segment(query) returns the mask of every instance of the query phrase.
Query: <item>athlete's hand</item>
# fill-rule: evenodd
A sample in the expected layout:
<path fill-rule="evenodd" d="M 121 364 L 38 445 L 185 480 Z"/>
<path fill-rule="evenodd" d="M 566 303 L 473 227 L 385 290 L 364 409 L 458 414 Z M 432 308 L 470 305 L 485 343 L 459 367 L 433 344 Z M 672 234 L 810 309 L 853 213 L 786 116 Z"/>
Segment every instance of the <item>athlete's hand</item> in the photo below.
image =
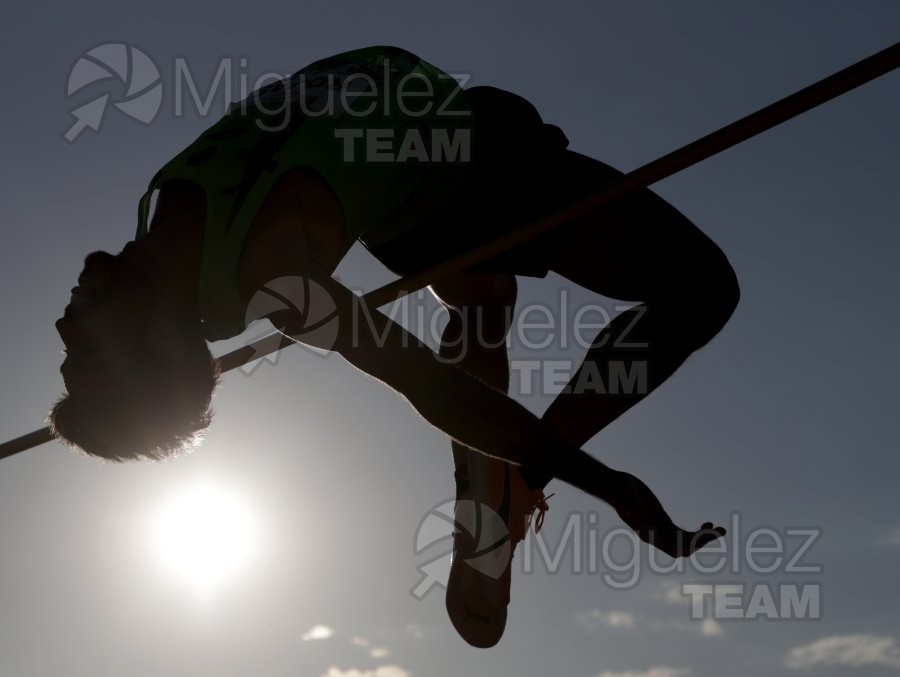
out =
<path fill-rule="evenodd" d="M 642 540 L 658 548 L 672 557 L 687 557 L 710 542 L 725 535 L 726 531 L 723 527 L 716 527 L 710 522 L 704 523 L 698 531 L 686 531 L 675 525 L 651 490 L 638 478 L 623 472 L 618 478 L 613 506 L 626 524 L 635 531 Z"/>

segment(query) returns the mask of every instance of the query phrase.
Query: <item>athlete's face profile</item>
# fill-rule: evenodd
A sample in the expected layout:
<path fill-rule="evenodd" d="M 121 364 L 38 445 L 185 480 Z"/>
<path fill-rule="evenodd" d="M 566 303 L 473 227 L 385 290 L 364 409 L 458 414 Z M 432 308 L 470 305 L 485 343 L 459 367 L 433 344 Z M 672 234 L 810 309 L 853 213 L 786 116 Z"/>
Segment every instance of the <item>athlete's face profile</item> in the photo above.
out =
<path fill-rule="evenodd" d="M 76 287 L 72 289 L 70 302 L 55 326 L 65 346 L 66 356 L 60 368 L 67 390 L 85 397 L 101 396 L 113 391 L 128 381 L 137 356 L 143 321 L 149 309 L 147 301 L 138 285 L 134 284 L 121 259 L 104 251 L 96 251 L 87 256 Z"/>

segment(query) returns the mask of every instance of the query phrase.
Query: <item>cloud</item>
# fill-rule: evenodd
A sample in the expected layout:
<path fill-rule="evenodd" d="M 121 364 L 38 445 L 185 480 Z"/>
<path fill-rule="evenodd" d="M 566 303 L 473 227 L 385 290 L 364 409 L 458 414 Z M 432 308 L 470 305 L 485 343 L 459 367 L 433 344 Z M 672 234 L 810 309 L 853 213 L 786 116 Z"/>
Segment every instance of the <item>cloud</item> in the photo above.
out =
<path fill-rule="evenodd" d="M 701 624 L 700 629 L 701 634 L 705 636 L 719 636 L 723 634 L 723 630 L 722 625 L 712 618 L 705 618 Z"/>
<path fill-rule="evenodd" d="M 332 637 L 335 631 L 327 625 L 317 624 L 301 636 L 302 641 L 319 640 L 326 639 Z"/>
<path fill-rule="evenodd" d="M 351 668 L 344 670 L 331 666 L 321 677 L 412 677 L 412 673 L 397 665 L 385 665 L 369 670 L 362 670 L 355 668 Z"/>
<path fill-rule="evenodd" d="M 424 637 L 424 632 L 422 628 L 416 623 L 410 623 L 405 627 L 404 632 L 409 635 L 416 639 L 420 639 Z"/>
<path fill-rule="evenodd" d="M 681 586 L 672 585 L 666 586 L 665 593 L 665 600 L 670 603 L 678 604 L 686 601 L 686 597 L 682 591 Z"/>
<path fill-rule="evenodd" d="M 900 646 L 894 638 L 862 634 L 827 637 L 808 644 L 797 647 L 789 651 L 786 661 L 787 668 L 796 670 L 822 666 L 843 666 L 847 667 L 882 666 L 900 670 Z"/>
<path fill-rule="evenodd" d="M 600 623 L 606 627 L 632 629 L 635 625 L 637 620 L 634 614 L 624 611 L 603 611 L 595 608 L 587 611 L 575 614 L 576 621 L 588 630 L 593 630 Z"/>
<path fill-rule="evenodd" d="M 881 542 L 881 544 L 891 546 L 900 546 L 900 529 L 896 529 L 885 537 Z"/>
<path fill-rule="evenodd" d="M 665 666 L 653 667 L 645 671 L 632 671 L 616 672 L 606 671 L 599 673 L 598 677 L 685 677 L 691 674 L 691 670 L 683 668 L 676 668 Z"/>
<path fill-rule="evenodd" d="M 350 642 L 354 645 L 365 649 L 369 649 L 369 655 L 373 658 L 379 659 L 389 656 L 391 652 L 387 647 L 371 647 L 371 642 L 367 638 L 356 636 L 351 638 Z"/>
<path fill-rule="evenodd" d="M 690 630 L 697 630 L 701 635 L 709 637 L 720 636 L 724 633 L 724 627 L 714 617 L 706 617 L 699 623 L 693 619 L 688 621 L 670 620 L 650 620 L 649 625 L 651 630 L 663 630 L 671 628 Z M 689 597 L 684 595 L 681 585 L 665 582 L 659 591 L 653 593 L 654 598 L 672 605 L 689 605 Z"/>

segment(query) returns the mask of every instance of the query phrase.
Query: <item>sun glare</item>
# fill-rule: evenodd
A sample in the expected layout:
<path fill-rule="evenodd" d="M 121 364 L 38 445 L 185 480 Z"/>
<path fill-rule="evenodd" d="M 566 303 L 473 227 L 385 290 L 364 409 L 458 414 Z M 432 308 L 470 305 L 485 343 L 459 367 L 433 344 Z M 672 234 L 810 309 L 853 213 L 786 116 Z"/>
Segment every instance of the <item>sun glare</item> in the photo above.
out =
<path fill-rule="evenodd" d="M 208 592 L 231 580 L 244 569 L 257 552 L 258 528 L 250 508 L 237 493 L 211 483 L 202 483 L 190 487 L 175 494 L 160 507 L 153 517 L 151 532 L 151 545 L 168 572 L 185 580 L 196 592 Z"/>

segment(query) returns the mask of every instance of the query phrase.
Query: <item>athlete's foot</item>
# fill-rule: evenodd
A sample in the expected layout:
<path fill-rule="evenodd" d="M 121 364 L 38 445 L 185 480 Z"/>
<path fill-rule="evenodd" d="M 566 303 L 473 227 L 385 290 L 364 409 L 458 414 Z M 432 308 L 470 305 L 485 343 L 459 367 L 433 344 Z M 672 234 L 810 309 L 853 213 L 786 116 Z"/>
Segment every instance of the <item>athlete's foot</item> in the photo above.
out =
<path fill-rule="evenodd" d="M 465 450 L 454 445 L 455 476 L 457 484 L 454 547 L 446 597 L 446 606 L 450 619 L 460 636 L 472 646 L 483 648 L 494 646 L 504 634 L 510 597 L 511 563 L 517 543 L 523 539 L 535 510 L 540 511 L 534 529 L 539 529 L 547 507 L 542 492 L 533 490 L 526 485 L 517 467 L 470 450 Z"/>
<path fill-rule="evenodd" d="M 627 473 L 620 473 L 614 493 L 613 506 L 625 523 L 635 531 L 642 540 L 656 547 L 672 557 L 687 557 L 710 542 L 724 536 L 727 531 L 722 527 L 715 526 L 710 522 L 705 522 L 698 531 L 684 530 L 675 525 L 651 490 L 639 479 Z"/>
<path fill-rule="evenodd" d="M 509 596 L 509 571 L 508 540 L 504 520 L 496 516 L 504 512 L 508 499 L 508 476 L 505 464 L 457 445 L 453 445 L 456 491 L 454 545 L 446 594 L 446 606 L 450 620 L 461 637 L 472 646 L 483 648 L 494 646 L 501 638 L 505 629 Z M 499 548 L 490 550 L 491 546 L 500 543 Z"/>

